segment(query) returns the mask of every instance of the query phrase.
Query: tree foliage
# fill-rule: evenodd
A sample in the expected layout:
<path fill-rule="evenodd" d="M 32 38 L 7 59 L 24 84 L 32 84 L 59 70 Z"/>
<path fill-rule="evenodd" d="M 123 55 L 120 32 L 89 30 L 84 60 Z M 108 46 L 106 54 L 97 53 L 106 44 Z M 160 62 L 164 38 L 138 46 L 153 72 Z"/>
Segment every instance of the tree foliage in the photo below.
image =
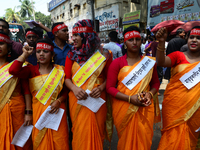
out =
<path fill-rule="evenodd" d="M 6 19 L 6 21 L 11 22 L 13 22 L 11 21 L 15 18 L 18 22 L 21 20 L 20 15 L 20 13 L 15 11 L 15 6 L 14 9 L 10 8 L 7 8 L 6 11 L 5 15 Z"/>
<path fill-rule="evenodd" d="M 33 13 L 34 9 L 33 11 L 34 6 L 33 8 L 34 2 L 30 2 L 30 0 L 19 0 L 20 3 L 21 1 L 21 5 L 17 7 L 21 8 L 20 9 L 21 18 L 22 17 L 27 17 L 25 16 L 31 17 Z"/>
<path fill-rule="evenodd" d="M 51 28 L 51 19 L 50 15 L 46 16 L 46 15 L 40 12 L 36 12 L 35 15 L 35 17 L 36 21 L 41 22 L 41 23 L 49 28 Z"/>

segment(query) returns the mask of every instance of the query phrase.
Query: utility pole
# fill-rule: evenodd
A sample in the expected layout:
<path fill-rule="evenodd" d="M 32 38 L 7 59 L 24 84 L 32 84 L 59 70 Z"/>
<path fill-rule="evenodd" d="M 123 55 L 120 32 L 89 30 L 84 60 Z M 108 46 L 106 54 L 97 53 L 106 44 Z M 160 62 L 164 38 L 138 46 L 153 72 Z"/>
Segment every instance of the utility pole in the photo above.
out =
<path fill-rule="evenodd" d="M 94 22 L 94 31 L 96 31 L 96 25 L 95 18 L 94 5 L 94 0 L 90 0 L 91 7 L 92 11 L 92 19 Z"/>
<path fill-rule="evenodd" d="M 33 0 L 31 0 L 33 12 L 33 17 L 35 22 L 35 13 L 33 4 Z"/>

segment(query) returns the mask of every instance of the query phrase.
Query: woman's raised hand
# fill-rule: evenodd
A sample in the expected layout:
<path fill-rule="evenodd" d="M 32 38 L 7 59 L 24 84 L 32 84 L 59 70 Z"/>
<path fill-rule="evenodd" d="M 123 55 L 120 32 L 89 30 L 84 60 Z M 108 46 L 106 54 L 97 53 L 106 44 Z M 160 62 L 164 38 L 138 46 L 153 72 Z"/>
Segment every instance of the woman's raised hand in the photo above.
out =
<path fill-rule="evenodd" d="M 26 55 L 24 56 L 28 56 L 32 54 L 34 48 L 29 46 L 30 45 L 25 45 L 22 50 L 24 51 L 22 52 Z"/>
<path fill-rule="evenodd" d="M 164 26 L 164 28 L 159 29 L 157 33 L 156 34 L 156 39 L 160 42 L 165 42 L 167 38 L 168 34 L 167 30 Z"/>

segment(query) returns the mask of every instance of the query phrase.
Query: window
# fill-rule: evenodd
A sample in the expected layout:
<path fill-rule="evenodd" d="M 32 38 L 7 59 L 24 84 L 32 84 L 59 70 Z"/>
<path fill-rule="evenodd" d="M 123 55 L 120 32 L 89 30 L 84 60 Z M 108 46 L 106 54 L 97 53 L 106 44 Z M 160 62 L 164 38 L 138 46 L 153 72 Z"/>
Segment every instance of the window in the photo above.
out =
<path fill-rule="evenodd" d="M 132 3 L 135 3 L 140 4 L 140 0 L 131 0 Z"/>
<path fill-rule="evenodd" d="M 86 9 L 86 3 L 83 4 L 83 9 Z"/>

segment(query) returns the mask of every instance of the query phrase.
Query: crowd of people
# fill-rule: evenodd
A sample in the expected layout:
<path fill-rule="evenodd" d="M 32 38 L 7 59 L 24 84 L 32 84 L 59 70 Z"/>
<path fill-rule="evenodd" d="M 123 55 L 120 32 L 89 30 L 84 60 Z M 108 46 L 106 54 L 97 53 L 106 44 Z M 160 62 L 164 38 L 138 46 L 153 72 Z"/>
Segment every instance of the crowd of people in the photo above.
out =
<path fill-rule="evenodd" d="M 170 80 L 165 92 L 162 107 L 162 124 L 163 122 L 162 136 L 158 148 L 160 150 L 190 150 L 199 149 L 199 131 L 197 131 L 200 126 L 198 119 L 200 111 L 200 96 L 198 89 L 200 85 L 198 77 L 200 73 L 200 26 L 193 27 L 184 40 L 185 34 L 183 29 L 178 29 L 176 38 L 169 41 L 167 46 L 166 41 L 169 35 L 166 27 L 162 28 L 153 36 L 148 36 L 137 27 L 133 26 L 129 27 L 123 31 L 123 42 L 119 42 L 117 31 L 111 31 L 108 35 L 109 43 L 102 43 L 98 35 L 94 30 L 93 21 L 88 19 L 80 20 L 74 24 L 72 31 L 73 45 L 69 44 L 69 38 L 68 27 L 62 22 L 54 23 L 50 29 L 40 23 L 31 28 L 27 28 L 25 31 L 26 40 L 23 44 L 10 40 L 9 33 L 9 23 L 0 18 L 0 136 L 0 150 L 68 150 L 72 148 L 74 150 L 103 150 L 103 145 L 105 138 L 111 142 L 113 129 L 113 125 L 115 125 L 119 139 L 117 147 L 118 150 L 151 150 L 153 134 L 153 124 L 161 121 L 161 118 L 158 99 L 158 91 L 163 78 L 163 67 L 171 67 L 171 71 Z M 58 130 L 45 127 L 40 130 L 35 126 L 37 122 L 50 105 L 49 114 L 57 114 L 62 107 L 64 113 L 59 124 Z M 21 126 L 27 127 L 33 125 L 32 133 L 25 145 L 21 147 L 11 144 L 16 133 Z M 95 113 L 89 106 L 82 105 L 79 101 L 86 101 L 91 99 L 94 106 L 101 97 L 105 101 L 99 108 Z M 43 30 L 47 31 L 47 35 L 43 36 Z"/>

